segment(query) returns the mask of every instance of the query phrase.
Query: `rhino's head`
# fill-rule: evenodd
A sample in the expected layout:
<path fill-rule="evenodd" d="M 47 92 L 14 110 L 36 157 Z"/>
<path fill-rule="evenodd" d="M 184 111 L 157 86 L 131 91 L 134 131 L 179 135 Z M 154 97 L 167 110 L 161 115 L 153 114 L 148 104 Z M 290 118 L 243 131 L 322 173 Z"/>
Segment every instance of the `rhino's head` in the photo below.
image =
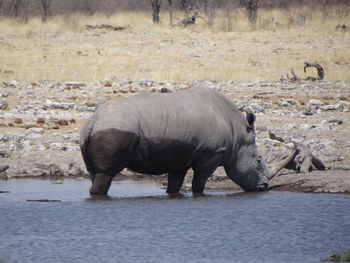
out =
<path fill-rule="evenodd" d="M 265 191 L 268 187 L 268 181 L 271 179 L 295 157 L 296 152 L 294 151 L 290 156 L 279 163 L 275 164 L 270 168 L 265 164 L 264 159 L 258 152 L 255 142 L 255 131 L 254 129 L 255 115 L 249 112 L 246 117 L 246 126 L 242 136 L 239 140 L 235 163 L 229 168 L 225 167 L 228 175 L 231 179 L 246 191 Z"/>

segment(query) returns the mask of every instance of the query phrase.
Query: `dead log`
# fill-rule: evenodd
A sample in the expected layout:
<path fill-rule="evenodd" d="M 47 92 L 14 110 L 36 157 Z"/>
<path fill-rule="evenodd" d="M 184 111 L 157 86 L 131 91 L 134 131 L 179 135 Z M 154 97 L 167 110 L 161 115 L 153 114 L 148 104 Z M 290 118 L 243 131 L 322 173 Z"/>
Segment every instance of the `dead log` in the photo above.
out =
<path fill-rule="evenodd" d="M 318 72 L 318 76 L 317 78 L 313 77 L 308 77 L 301 80 L 313 80 L 311 81 L 323 80 L 324 76 L 324 70 L 317 62 L 315 63 L 304 62 L 304 71 L 306 74 L 306 68 L 310 67 L 314 67 L 316 68 Z M 291 78 L 288 72 L 286 72 L 286 74 L 287 80 L 292 82 L 299 81 L 302 79 L 298 78 L 293 68 L 291 68 L 291 72 L 292 76 Z M 282 83 L 285 80 L 283 75 L 281 72 L 281 77 L 280 79 Z"/>
<path fill-rule="evenodd" d="M 89 29 L 105 29 L 115 31 L 119 31 L 124 30 L 130 27 L 129 25 L 127 26 L 115 26 L 106 24 L 102 24 L 100 25 L 86 25 L 86 28 Z"/>
<path fill-rule="evenodd" d="M 318 80 L 322 80 L 324 77 L 324 70 L 317 62 L 315 63 L 304 62 L 304 71 L 306 74 L 306 68 L 311 67 L 315 67 L 317 69 L 318 73 L 318 78 L 311 77 L 307 77 L 306 80 L 311 80 L 313 81 Z"/>
<path fill-rule="evenodd" d="M 326 167 L 321 160 L 312 153 L 311 150 L 307 144 L 303 143 L 295 143 L 295 145 L 297 153 L 295 157 L 286 167 L 287 169 L 291 169 L 296 171 L 299 173 L 307 173 L 311 171 L 318 170 L 324 170 L 327 168 Z"/>

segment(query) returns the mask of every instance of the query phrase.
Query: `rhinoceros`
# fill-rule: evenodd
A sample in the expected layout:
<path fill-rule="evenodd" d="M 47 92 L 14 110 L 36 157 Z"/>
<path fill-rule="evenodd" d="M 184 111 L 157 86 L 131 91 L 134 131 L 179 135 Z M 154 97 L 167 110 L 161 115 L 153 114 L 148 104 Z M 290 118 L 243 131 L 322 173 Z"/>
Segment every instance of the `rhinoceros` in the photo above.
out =
<path fill-rule="evenodd" d="M 259 191 L 266 190 L 270 179 L 293 159 L 295 152 L 272 168 L 268 167 L 258 152 L 255 142 L 255 136 L 254 123 L 256 118 L 253 113 L 247 113 L 245 117 L 237 108 L 232 101 L 220 93 L 205 87 L 195 87 L 182 92 L 168 93 L 142 93 L 127 99 L 105 102 L 97 110 L 86 122 L 82 128 L 80 136 L 80 147 L 86 167 L 91 176 L 92 184 L 90 191 L 90 195 L 107 195 L 113 177 L 125 168 L 141 173 L 155 175 L 168 174 L 167 194 L 178 193 L 182 185 L 187 172 L 191 167 L 194 173 L 192 183 L 192 190 L 194 194 L 203 193 L 207 180 L 219 166 L 223 166 L 228 177 L 246 191 Z"/>

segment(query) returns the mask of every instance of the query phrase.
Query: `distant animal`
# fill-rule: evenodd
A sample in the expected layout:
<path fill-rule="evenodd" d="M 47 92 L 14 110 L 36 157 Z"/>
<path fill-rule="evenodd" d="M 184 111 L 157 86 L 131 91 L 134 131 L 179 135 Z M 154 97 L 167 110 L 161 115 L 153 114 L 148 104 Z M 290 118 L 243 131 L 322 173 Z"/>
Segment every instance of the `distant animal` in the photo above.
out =
<path fill-rule="evenodd" d="M 294 158 L 295 152 L 272 168 L 268 167 L 258 152 L 255 143 L 255 133 L 254 129 L 255 115 L 249 112 L 245 117 L 227 97 L 213 90 L 203 87 L 198 87 L 180 92 L 159 94 L 147 93 L 139 94 L 127 99 L 103 103 L 82 128 L 80 136 L 80 147 L 87 169 L 91 176 L 92 184 L 90 191 L 90 195 L 107 195 L 113 177 L 125 168 L 141 173 L 155 175 L 168 173 L 167 193 L 178 193 L 182 185 L 187 171 L 192 168 L 194 172 L 192 187 L 193 193 L 203 193 L 207 180 L 219 166 L 224 166 L 227 176 L 246 191 L 262 191 L 268 188 L 268 181 Z"/>
<path fill-rule="evenodd" d="M 196 19 L 199 18 L 205 18 L 197 14 L 196 14 L 192 16 L 184 19 L 178 22 L 177 25 L 178 26 L 186 27 L 186 26 L 191 24 L 195 24 Z"/>
<path fill-rule="evenodd" d="M 336 29 L 336 30 L 347 31 L 350 27 L 345 24 L 337 24 Z"/>

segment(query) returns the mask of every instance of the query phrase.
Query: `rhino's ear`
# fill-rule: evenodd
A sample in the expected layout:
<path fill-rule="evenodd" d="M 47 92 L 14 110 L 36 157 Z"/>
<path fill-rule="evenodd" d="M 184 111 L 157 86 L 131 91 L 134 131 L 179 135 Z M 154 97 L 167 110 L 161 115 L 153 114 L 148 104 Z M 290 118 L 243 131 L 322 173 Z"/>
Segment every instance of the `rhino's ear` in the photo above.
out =
<path fill-rule="evenodd" d="M 254 129 L 254 123 L 256 119 L 256 116 L 251 112 L 247 112 L 246 119 L 250 127 L 250 128 Z"/>

